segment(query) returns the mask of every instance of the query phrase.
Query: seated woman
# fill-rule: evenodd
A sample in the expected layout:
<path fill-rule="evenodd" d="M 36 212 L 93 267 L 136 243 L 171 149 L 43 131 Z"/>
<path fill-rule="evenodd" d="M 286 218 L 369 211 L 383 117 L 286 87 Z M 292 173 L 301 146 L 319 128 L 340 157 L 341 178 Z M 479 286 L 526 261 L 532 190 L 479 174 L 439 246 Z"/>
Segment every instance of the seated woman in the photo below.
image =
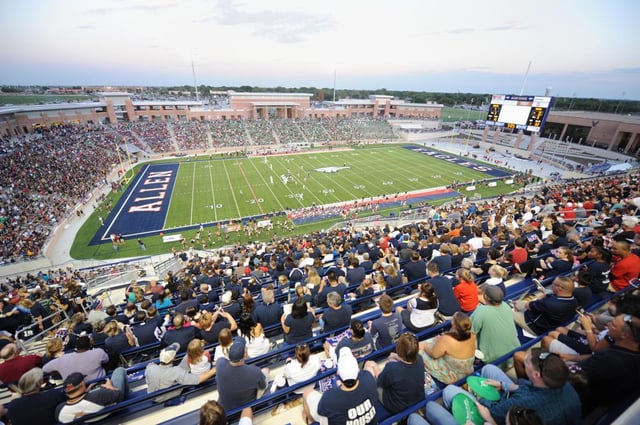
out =
<path fill-rule="evenodd" d="M 456 278 L 458 282 L 453 288 L 453 291 L 460 305 L 462 311 L 468 313 L 472 312 L 479 305 L 478 288 L 471 273 L 465 269 L 458 269 L 456 273 Z"/>
<path fill-rule="evenodd" d="M 296 346 L 295 354 L 295 358 L 288 358 L 284 370 L 284 375 L 287 385 L 293 385 L 305 381 L 314 377 L 320 369 L 321 364 L 319 358 L 316 356 L 312 356 L 309 348 L 306 343 L 301 343 Z M 309 386 L 301 388 L 295 391 L 296 394 L 302 394 L 306 388 L 312 388 L 316 384 L 312 382 Z"/>
<path fill-rule="evenodd" d="M 265 335 L 261 324 L 254 321 L 250 313 L 244 312 L 241 316 L 238 326 L 242 336 L 245 338 L 246 343 L 247 357 L 251 358 L 266 354 L 270 349 L 270 342 Z"/>
<path fill-rule="evenodd" d="M 449 332 L 439 336 L 432 342 L 424 342 L 420 343 L 421 350 L 420 354 L 423 358 L 425 369 L 431 376 L 439 381 L 447 384 L 451 384 L 473 373 L 473 366 L 475 357 L 476 341 L 476 336 L 471 331 L 472 327 L 472 323 L 469 317 L 465 314 L 460 312 L 456 312 L 451 319 L 451 329 Z"/>
<path fill-rule="evenodd" d="M 425 396 L 424 387 L 424 366 L 423 361 L 419 354 L 419 343 L 415 335 L 407 332 L 401 335 L 397 341 L 396 351 L 390 354 L 382 372 L 378 372 L 377 362 L 369 361 L 365 363 L 365 370 L 373 371 L 374 375 L 377 379 L 377 385 L 382 391 L 381 401 L 384 409 L 393 414 L 399 412 L 424 400 Z M 384 411 L 381 409 L 377 409 L 379 415 Z M 383 419 L 379 416 L 378 419 Z"/>
<path fill-rule="evenodd" d="M 120 354 L 126 350 L 137 345 L 135 337 L 131 329 L 128 325 L 125 326 L 114 320 L 107 323 L 105 327 L 105 332 L 107 336 L 105 340 L 105 350 L 109 356 L 109 361 L 108 365 L 105 365 L 105 369 L 112 370 L 120 365 Z M 124 330 L 119 329 L 122 326 Z"/>
<path fill-rule="evenodd" d="M 431 283 L 425 281 L 420 287 L 420 291 L 416 298 L 413 298 L 408 301 L 406 310 L 401 307 L 397 307 L 396 311 L 401 314 L 402 320 L 405 327 L 415 333 L 417 333 L 437 324 L 435 314 L 438 307 L 438 300 L 434 289 Z"/>
<path fill-rule="evenodd" d="M 281 322 L 283 330 L 285 334 L 285 341 L 289 344 L 295 344 L 307 340 L 313 336 L 312 326 L 315 321 L 315 316 L 313 309 L 309 310 L 305 298 L 301 297 L 296 299 L 292 306 L 290 314 L 284 313 L 281 317 Z"/>
<path fill-rule="evenodd" d="M 557 249 L 555 256 L 550 256 L 545 259 L 532 259 L 520 264 L 515 264 L 514 266 L 519 272 L 523 273 L 528 277 L 534 276 L 537 277 L 547 277 L 562 274 L 570 271 L 573 266 L 574 261 L 574 257 L 571 249 L 565 246 L 562 246 Z"/>
<path fill-rule="evenodd" d="M 508 273 L 507 269 L 501 266 L 496 264 L 489 268 L 489 275 L 490 277 L 483 282 L 482 286 L 489 285 L 496 286 L 501 289 L 504 295 L 506 295 L 506 287 L 504 283 L 504 278 Z"/>
<path fill-rule="evenodd" d="M 229 359 L 229 350 L 233 342 L 233 335 L 229 328 L 223 328 L 220 332 L 218 338 L 218 344 L 215 349 L 214 356 L 214 363 L 216 363 L 219 358 L 223 358 Z"/>
<path fill-rule="evenodd" d="M 358 359 L 363 357 L 373 352 L 374 348 L 373 338 L 370 333 L 366 331 L 362 321 L 355 319 L 350 323 L 351 337 L 342 338 L 338 343 L 335 349 L 335 358 L 332 354 L 337 363 L 339 351 L 342 347 L 346 347 L 350 348 L 354 357 Z M 330 352 L 330 346 L 329 342 L 325 342 L 325 348 L 326 352 Z"/>

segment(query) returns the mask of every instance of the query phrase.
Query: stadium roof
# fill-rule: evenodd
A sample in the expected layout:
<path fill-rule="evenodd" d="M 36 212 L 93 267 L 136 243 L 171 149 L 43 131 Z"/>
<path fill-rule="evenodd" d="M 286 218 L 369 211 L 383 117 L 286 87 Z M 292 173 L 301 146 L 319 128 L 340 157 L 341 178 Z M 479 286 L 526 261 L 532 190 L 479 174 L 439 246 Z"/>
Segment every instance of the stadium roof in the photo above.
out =
<path fill-rule="evenodd" d="M 300 106 L 300 104 L 299 103 L 291 102 L 270 102 L 266 101 L 264 102 L 252 102 L 250 103 L 254 106 Z"/>
<path fill-rule="evenodd" d="M 640 116 L 630 115 L 625 115 L 599 112 L 581 111 L 556 111 L 552 110 L 549 114 L 549 118 L 558 117 L 570 117 L 597 120 L 604 120 L 620 122 L 630 124 L 640 124 Z"/>

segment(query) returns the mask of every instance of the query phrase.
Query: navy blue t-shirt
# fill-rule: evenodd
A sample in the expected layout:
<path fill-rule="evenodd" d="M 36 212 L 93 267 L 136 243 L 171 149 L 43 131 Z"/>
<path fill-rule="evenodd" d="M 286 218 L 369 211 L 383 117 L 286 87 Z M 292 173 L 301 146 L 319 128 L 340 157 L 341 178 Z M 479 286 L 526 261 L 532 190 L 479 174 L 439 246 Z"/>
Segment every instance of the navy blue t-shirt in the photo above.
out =
<path fill-rule="evenodd" d="M 378 399 L 376 383 L 372 375 L 368 372 L 364 371 L 360 371 L 358 376 L 359 382 L 357 388 L 352 391 L 345 391 L 339 387 L 335 387 L 330 389 L 323 394 L 318 405 L 317 413 L 328 418 L 328 425 L 374 425 L 378 423 L 375 406 Z M 422 392 L 424 396 L 424 390 Z"/>

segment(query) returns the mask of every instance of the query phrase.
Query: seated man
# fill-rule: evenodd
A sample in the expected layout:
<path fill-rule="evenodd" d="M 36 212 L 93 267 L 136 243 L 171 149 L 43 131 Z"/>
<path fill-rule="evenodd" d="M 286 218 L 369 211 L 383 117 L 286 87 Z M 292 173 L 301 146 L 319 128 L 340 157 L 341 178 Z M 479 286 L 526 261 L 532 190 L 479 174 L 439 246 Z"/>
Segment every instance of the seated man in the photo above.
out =
<path fill-rule="evenodd" d="M 103 366 L 108 363 L 109 357 L 105 351 L 101 348 L 93 348 L 93 343 L 90 336 L 86 335 L 82 335 L 77 338 L 75 346 L 76 350 L 65 354 L 46 363 L 43 368 L 45 373 L 58 372 L 63 379 L 75 372 L 83 373 L 87 380 L 93 380 L 105 376 L 105 370 Z"/>
<path fill-rule="evenodd" d="M 501 398 L 497 401 L 479 400 L 480 404 L 486 406 L 493 421 L 499 425 L 504 425 L 507 413 L 512 406 L 516 406 L 533 409 L 540 415 L 546 425 L 577 425 L 581 423 L 581 404 L 577 393 L 568 381 L 569 371 L 562 359 L 556 355 L 544 352 L 539 348 L 532 348 L 525 357 L 525 368 L 527 378 L 514 382 L 500 369 L 494 365 L 487 365 L 482 368 L 481 376 L 487 378 L 486 384 L 493 386 L 501 392 Z M 454 385 L 448 385 L 443 391 L 442 399 L 445 407 L 450 408 L 454 397 L 460 393 L 464 393 L 474 398 L 471 394 Z"/>
<path fill-rule="evenodd" d="M 226 409 L 229 410 L 256 400 L 267 387 L 267 378 L 269 374 L 269 368 L 261 369 L 254 365 L 248 365 L 243 361 L 246 357 L 246 345 L 245 338 L 237 336 L 229 349 L 228 359 L 221 356 L 217 361 L 217 369 L 218 377 L 217 381 L 219 398 L 218 402 Z"/>
<path fill-rule="evenodd" d="M 106 407 L 112 404 L 123 401 L 126 397 L 129 391 L 126 371 L 123 367 L 117 367 L 112 374 L 111 379 L 107 379 L 106 383 L 100 386 L 89 390 L 84 380 L 84 376 L 79 373 L 74 373 L 68 376 L 64 381 L 64 390 L 68 398 L 66 402 L 59 405 L 56 410 L 56 416 L 59 422 L 64 423 L 70 423 L 86 415 L 99 412 Z"/>
<path fill-rule="evenodd" d="M 150 393 L 163 389 L 168 388 L 176 384 L 187 385 L 197 385 L 207 380 L 215 375 L 216 369 L 212 367 L 209 371 L 198 374 L 191 374 L 186 367 L 177 366 L 173 366 L 173 362 L 177 353 L 180 349 L 179 343 L 174 343 L 161 351 L 159 356 L 160 364 L 152 362 L 147 365 L 145 372 L 145 377 L 147 385 L 147 392 Z M 182 389 L 179 389 L 174 392 L 166 393 L 153 399 L 157 402 L 163 402 L 175 397 L 181 393 Z M 186 355 L 183 361 L 186 362 Z"/>
<path fill-rule="evenodd" d="M 337 368 L 337 374 L 341 381 L 340 385 L 332 388 L 323 393 L 310 389 L 306 390 L 303 396 L 303 417 L 306 423 L 310 423 L 311 419 L 323 424 L 334 425 L 343 425 L 349 423 L 355 423 L 363 425 L 370 424 L 377 424 L 376 407 L 378 396 L 376 382 L 371 372 L 367 370 L 360 370 L 356 359 L 347 346 L 340 350 Z"/>
<path fill-rule="evenodd" d="M 514 321 L 523 329 L 532 334 L 537 335 L 556 328 L 571 320 L 575 315 L 578 304 L 577 300 L 573 296 L 574 284 L 571 278 L 566 276 L 558 276 L 552 283 L 553 295 L 547 295 L 545 291 L 540 291 L 536 299 L 528 302 L 518 301 L 516 303 L 514 313 Z"/>
<path fill-rule="evenodd" d="M 177 342 L 181 348 L 183 353 L 191 340 L 200 336 L 199 329 L 193 326 L 185 326 L 185 316 L 181 313 L 177 313 L 173 319 L 173 327 L 168 329 L 161 340 L 161 347 L 167 347 L 173 343 Z"/>
<path fill-rule="evenodd" d="M 42 360 L 40 356 L 34 354 L 30 355 L 20 355 L 22 349 L 15 343 L 9 343 L 0 350 L 0 357 L 5 360 L 0 366 L 0 381 L 6 384 L 17 383 L 23 374 L 35 367 L 42 367 Z"/>
<path fill-rule="evenodd" d="M 620 314 L 607 324 L 608 335 L 605 339 L 610 343 L 609 347 L 600 350 L 585 360 L 577 363 L 586 381 L 584 385 L 580 385 L 580 394 L 584 405 L 590 408 L 600 405 L 608 405 L 624 398 L 638 390 L 638 383 L 640 379 L 640 318 L 628 314 Z M 593 333 L 593 329 L 587 325 L 584 331 L 589 335 Z"/>
<path fill-rule="evenodd" d="M 47 391 L 41 391 L 42 386 L 44 381 L 42 368 L 35 368 L 23 374 L 18 383 L 18 391 L 22 396 L 14 399 L 11 403 L 7 405 L 8 415 L 12 425 L 31 425 L 36 424 L 43 425 L 56 424 L 55 411 L 58 405 L 65 401 L 64 393 L 56 389 L 52 389 Z"/>
<path fill-rule="evenodd" d="M 328 308 L 326 308 L 321 318 L 322 332 L 328 332 L 348 326 L 350 324 L 352 313 L 351 305 L 342 302 L 342 296 L 337 292 L 330 292 L 327 296 L 327 300 Z"/>

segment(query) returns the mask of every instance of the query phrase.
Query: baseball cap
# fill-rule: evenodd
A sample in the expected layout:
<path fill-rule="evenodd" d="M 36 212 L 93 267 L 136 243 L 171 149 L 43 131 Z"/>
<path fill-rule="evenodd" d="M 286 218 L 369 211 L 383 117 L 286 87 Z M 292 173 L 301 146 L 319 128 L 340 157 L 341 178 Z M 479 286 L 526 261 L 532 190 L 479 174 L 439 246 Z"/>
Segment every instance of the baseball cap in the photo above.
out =
<path fill-rule="evenodd" d="M 91 340 L 90 336 L 86 335 L 79 335 L 76 340 L 75 347 L 77 350 L 81 350 L 88 349 L 91 347 Z"/>
<path fill-rule="evenodd" d="M 342 347 L 339 352 L 339 358 L 337 366 L 337 370 L 338 374 L 343 381 L 354 380 L 358 378 L 359 371 L 359 367 L 357 361 L 353 355 L 352 350 L 348 347 Z"/>
<path fill-rule="evenodd" d="M 502 290 L 499 286 L 495 285 L 485 284 L 483 286 L 485 298 L 492 303 L 501 303 L 504 298 L 504 294 Z"/>
<path fill-rule="evenodd" d="M 237 362 L 242 360 L 245 355 L 245 349 L 246 343 L 244 337 L 236 337 L 233 342 L 229 350 L 229 360 L 233 362 Z"/>
<path fill-rule="evenodd" d="M 68 393 L 72 392 L 76 390 L 81 386 L 84 381 L 85 375 L 78 372 L 74 372 L 67 376 L 64 382 L 64 391 Z"/>
<path fill-rule="evenodd" d="M 160 362 L 166 364 L 171 363 L 174 359 L 177 353 L 180 349 L 180 344 L 176 342 L 163 349 L 160 353 L 159 358 Z"/>

